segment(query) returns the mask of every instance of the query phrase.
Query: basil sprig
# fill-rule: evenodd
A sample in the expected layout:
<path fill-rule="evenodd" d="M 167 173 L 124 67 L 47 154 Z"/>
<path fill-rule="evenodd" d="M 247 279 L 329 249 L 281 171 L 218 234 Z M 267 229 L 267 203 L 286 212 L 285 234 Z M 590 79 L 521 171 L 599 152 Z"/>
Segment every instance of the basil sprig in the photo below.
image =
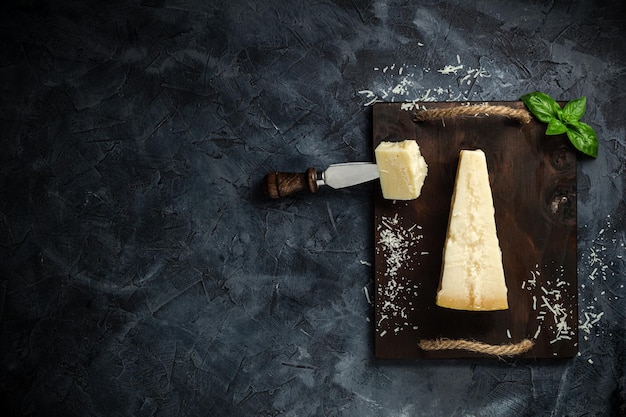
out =
<path fill-rule="evenodd" d="M 580 121 L 586 110 L 586 97 L 582 97 L 571 101 L 565 104 L 563 108 L 552 98 L 546 94 L 541 92 L 534 92 L 522 96 L 521 99 L 536 118 L 542 122 L 547 124 L 546 135 L 553 135 L 566 134 L 574 147 L 585 154 L 590 156 L 596 158 L 598 153 L 598 141 L 597 136 L 592 127 L 587 124 Z"/>

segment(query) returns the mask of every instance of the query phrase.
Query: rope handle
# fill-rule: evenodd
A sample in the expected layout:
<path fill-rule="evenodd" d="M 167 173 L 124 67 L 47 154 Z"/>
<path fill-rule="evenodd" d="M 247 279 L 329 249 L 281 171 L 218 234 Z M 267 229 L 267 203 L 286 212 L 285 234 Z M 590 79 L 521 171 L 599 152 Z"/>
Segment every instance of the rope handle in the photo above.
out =
<path fill-rule="evenodd" d="M 472 117 L 497 115 L 517 120 L 523 123 L 529 123 L 532 119 L 531 113 L 524 109 L 517 109 L 505 106 L 497 105 L 469 105 L 467 106 L 458 106 L 450 108 L 440 109 L 430 109 L 418 110 L 415 112 L 414 119 L 417 122 L 423 122 L 429 120 L 436 120 L 448 117 L 470 116 Z"/>
<path fill-rule="evenodd" d="M 432 340 L 421 340 L 418 345 L 423 350 L 429 351 L 442 350 L 464 350 L 498 356 L 516 356 L 528 352 L 534 345 L 534 341 L 529 339 L 525 339 L 517 343 L 500 345 L 493 345 L 481 342 L 461 339 L 448 339 L 443 338 Z"/>

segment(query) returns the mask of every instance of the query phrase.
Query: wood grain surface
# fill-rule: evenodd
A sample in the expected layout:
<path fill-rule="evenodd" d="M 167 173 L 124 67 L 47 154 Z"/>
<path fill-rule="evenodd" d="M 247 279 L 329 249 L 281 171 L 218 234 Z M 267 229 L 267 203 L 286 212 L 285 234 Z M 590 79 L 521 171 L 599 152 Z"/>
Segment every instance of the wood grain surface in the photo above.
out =
<path fill-rule="evenodd" d="M 377 358 L 443 358 L 488 356 L 461 350 L 424 351 L 418 348 L 419 341 L 440 338 L 472 340 L 497 345 L 515 343 L 531 338 L 536 345 L 521 357 L 544 358 L 573 357 L 577 352 L 577 317 L 576 153 L 565 136 L 545 136 L 545 125 L 535 120 L 527 124 L 497 116 L 460 117 L 421 122 L 414 121 L 414 111 L 399 103 L 377 103 L 373 110 L 373 147 L 381 141 L 417 140 L 429 170 L 421 195 L 417 200 L 406 202 L 384 200 L 379 189 L 375 197 L 375 285 L 376 291 L 375 350 Z M 442 255 L 452 194 L 460 149 L 479 149 L 486 154 L 495 208 L 495 213 L 508 290 L 509 310 L 488 312 L 456 311 L 435 306 L 435 298 L 440 276 Z M 415 103 L 416 108 L 449 108 L 461 103 Z M 522 102 L 492 102 L 488 104 L 524 108 Z"/>

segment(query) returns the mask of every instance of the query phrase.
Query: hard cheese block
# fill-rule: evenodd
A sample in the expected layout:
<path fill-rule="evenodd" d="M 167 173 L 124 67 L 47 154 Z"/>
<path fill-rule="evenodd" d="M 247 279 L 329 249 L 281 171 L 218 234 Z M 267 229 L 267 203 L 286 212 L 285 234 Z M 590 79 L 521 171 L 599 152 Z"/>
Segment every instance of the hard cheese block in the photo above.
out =
<path fill-rule="evenodd" d="M 482 150 L 461 150 L 453 195 L 446 239 L 444 248 L 441 280 L 436 302 L 437 306 L 460 310 L 490 311 L 508 309 L 507 294 L 501 251 L 496 231 L 495 214 L 485 155 Z"/>
<path fill-rule="evenodd" d="M 380 181 L 383 197 L 390 200 L 411 200 L 419 197 L 424 181 L 427 175 L 428 168 L 426 163 L 420 152 L 418 144 L 415 140 L 406 140 L 399 142 L 382 142 L 376 147 L 375 152 L 376 161 L 380 176 Z"/>

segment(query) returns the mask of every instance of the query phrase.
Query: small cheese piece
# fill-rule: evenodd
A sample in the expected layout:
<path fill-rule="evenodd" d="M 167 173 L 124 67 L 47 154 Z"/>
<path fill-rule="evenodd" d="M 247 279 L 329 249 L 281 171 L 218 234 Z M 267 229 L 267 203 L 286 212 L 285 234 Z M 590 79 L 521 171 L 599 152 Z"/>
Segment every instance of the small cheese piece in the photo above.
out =
<path fill-rule="evenodd" d="M 440 284 L 436 301 L 437 306 L 460 310 L 487 311 L 508 309 L 507 292 L 501 251 L 496 231 L 495 214 L 485 155 L 482 150 L 461 150 L 452 201 L 447 233 L 443 255 L 443 263 Z"/>
<path fill-rule="evenodd" d="M 401 142 L 382 142 L 376 147 L 375 152 L 376 161 L 380 177 L 380 183 L 384 199 L 397 200 L 411 200 L 419 197 L 428 169 L 426 162 L 420 152 L 419 146 L 415 140 L 405 140 Z"/>

